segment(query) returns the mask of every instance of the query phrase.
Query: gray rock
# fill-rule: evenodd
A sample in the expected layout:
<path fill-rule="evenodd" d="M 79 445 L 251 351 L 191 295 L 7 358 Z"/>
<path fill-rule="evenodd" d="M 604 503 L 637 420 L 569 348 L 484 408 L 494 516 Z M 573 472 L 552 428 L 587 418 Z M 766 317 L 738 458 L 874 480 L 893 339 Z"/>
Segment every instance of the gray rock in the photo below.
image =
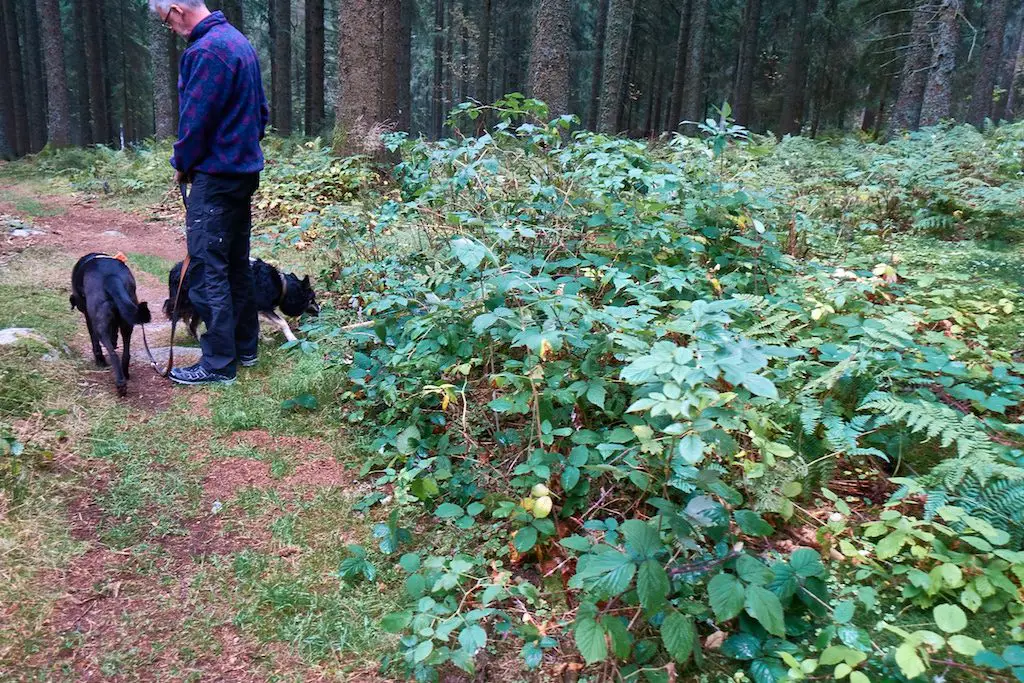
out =
<path fill-rule="evenodd" d="M 17 228 L 19 229 L 12 230 L 9 234 L 13 237 L 29 237 L 37 235 L 41 235 L 46 234 L 42 231 L 30 228 Z"/>
<path fill-rule="evenodd" d="M 30 328 L 22 328 L 17 327 L 13 328 L 0 329 L 0 346 L 12 345 L 23 339 L 27 339 L 38 342 L 47 346 L 51 346 L 47 339 Z"/>
<path fill-rule="evenodd" d="M 124 233 L 114 230 L 109 230 L 102 233 L 103 236 L 121 238 L 125 237 Z"/>

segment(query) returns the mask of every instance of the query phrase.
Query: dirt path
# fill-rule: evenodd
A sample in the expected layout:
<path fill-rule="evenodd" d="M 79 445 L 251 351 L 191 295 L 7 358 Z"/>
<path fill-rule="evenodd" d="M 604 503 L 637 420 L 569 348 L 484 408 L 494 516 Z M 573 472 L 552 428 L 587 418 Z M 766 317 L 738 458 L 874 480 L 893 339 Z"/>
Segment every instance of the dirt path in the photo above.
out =
<path fill-rule="evenodd" d="M 66 565 L 46 570 L 40 583 L 59 592 L 34 639 L 35 654 L 22 655 L 13 675 L 15 680 L 200 680 L 207 681 L 324 680 L 326 674 L 276 638 L 259 638 L 235 625 L 238 557 L 287 558 L 295 571 L 316 551 L 274 538 L 281 519 L 297 519 L 321 498 L 352 487 L 352 475 L 334 458 L 332 445 L 316 438 L 282 436 L 268 429 L 249 429 L 218 435 L 204 427 L 181 436 L 152 431 L 151 455 L 144 451 L 149 437 L 130 436 L 135 426 L 157 423 L 194 425 L 211 417 L 210 394 L 185 389 L 188 402 L 173 402 L 183 392 L 152 372 L 145 360 L 140 332 L 134 335 L 128 406 L 130 424 L 115 426 L 126 444 L 106 459 L 83 458 L 73 444 L 59 459 L 59 474 L 75 482 L 67 502 L 67 529 L 84 550 Z M 174 261 L 184 252 L 184 240 L 175 222 L 182 216 L 153 214 L 149 220 L 98 206 L 95 202 L 73 197 L 36 197 L 53 214 L 29 219 L 44 235 L 0 238 L 0 264 L 33 247 L 53 248 L 73 260 L 90 251 L 142 254 Z M 111 372 L 92 367 L 90 345 L 83 326 L 67 344 L 82 355 L 77 383 L 85 395 L 113 394 Z M 148 331 L 151 346 L 166 346 L 168 328 L 159 309 L 166 295 L 165 281 L 134 267 L 140 300 L 148 301 L 156 322 Z M 129 497 L 142 480 L 138 513 L 114 515 L 117 496 Z M 262 492 L 273 495 L 268 512 L 254 512 L 243 502 Z M 111 535 L 129 527 L 142 542 L 111 544 Z M 359 675 L 331 675 L 332 680 L 376 680 L 363 666 Z M 15 203 L 0 201 L 0 215 L 19 216 Z M 158 501 L 180 481 L 184 489 L 167 504 Z M 17 607 L 0 605 L 0 620 L 11 618 Z M 244 400 L 224 391 L 217 400 Z M 345 535 L 331 529 L 331 536 L 339 543 Z M 6 186 L 6 196 L 19 192 L 18 186 Z M 167 524 L 168 532 L 146 530 Z M 5 655 L 0 641 L 0 671 Z M 348 515 L 343 502 L 338 514 Z M 164 437 L 177 440 L 163 446 Z"/>

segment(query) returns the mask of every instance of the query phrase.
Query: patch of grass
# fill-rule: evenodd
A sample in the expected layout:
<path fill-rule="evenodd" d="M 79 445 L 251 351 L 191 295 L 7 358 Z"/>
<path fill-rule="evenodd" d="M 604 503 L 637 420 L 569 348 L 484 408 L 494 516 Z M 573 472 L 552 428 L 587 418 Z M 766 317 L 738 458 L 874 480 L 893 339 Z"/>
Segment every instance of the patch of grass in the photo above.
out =
<path fill-rule="evenodd" d="M 128 261 L 128 265 L 135 271 L 140 271 L 148 273 L 156 277 L 162 282 L 166 281 L 169 273 L 175 262 L 160 257 L 144 254 L 132 252 L 127 255 Z"/>
<path fill-rule="evenodd" d="M 63 207 L 44 204 L 34 197 L 25 195 L 21 192 L 8 189 L 0 191 L 0 201 L 9 202 L 13 204 L 16 213 L 23 216 L 36 217 L 44 217 L 51 216 L 62 215 L 67 212 Z"/>
<path fill-rule="evenodd" d="M 85 326 L 81 314 L 71 311 L 67 294 L 37 287 L 0 285 L 0 328 L 15 327 L 25 327 L 30 328 L 48 339 L 58 342 L 65 342 L 75 333 L 78 324 Z"/>

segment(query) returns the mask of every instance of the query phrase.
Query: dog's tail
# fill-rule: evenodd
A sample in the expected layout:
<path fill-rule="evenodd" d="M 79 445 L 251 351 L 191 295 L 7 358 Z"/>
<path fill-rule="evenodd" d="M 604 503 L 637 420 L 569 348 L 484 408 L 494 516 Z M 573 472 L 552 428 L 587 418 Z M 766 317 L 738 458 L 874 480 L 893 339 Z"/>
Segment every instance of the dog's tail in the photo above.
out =
<path fill-rule="evenodd" d="M 144 324 L 151 321 L 151 316 L 147 304 L 133 301 L 124 288 L 116 286 L 110 288 L 112 298 L 120 316 L 124 322 L 130 325 Z"/>

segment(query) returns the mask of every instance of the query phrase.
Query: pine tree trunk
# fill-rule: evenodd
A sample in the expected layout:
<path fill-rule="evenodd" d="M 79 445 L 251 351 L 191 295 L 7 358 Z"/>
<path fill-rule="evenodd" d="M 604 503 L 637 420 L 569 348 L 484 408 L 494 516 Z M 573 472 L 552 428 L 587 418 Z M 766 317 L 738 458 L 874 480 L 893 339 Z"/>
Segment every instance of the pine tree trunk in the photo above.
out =
<path fill-rule="evenodd" d="M 551 118 L 567 114 L 569 110 L 571 31 L 571 0 L 539 0 L 535 9 L 529 72 L 529 90 L 532 97 L 547 102 Z"/>
<path fill-rule="evenodd" d="M 599 112 L 604 60 L 604 51 L 609 3 L 609 0 L 599 0 L 598 13 L 596 19 L 594 55 L 594 63 L 588 112 L 587 127 L 591 130 L 597 130 Z"/>
<path fill-rule="evenodd" d="M 432 102 L 433 136 L 437 139 L 441 138 L 444 119 L 443 103 L 444 46 L 445 14 L 445 0 L 435 0 L 434 13 L 433 69 Z"/>
<path fill-rule="evenodd" d="M 109 142 L 107 103 L 104 80 L 104 64 L 101 37 L 102 28 L 99 22 L 99 11 L 96 3 L 89 0 L 82 0 L 85 38 L 86 68 L 88 77 L 90 114 L 90 141 L 94 143 Z"/>
<path fill-rule="evenodd" d="M 1007 120 L 1013 120 L 1006 115 L 1010 94 L 1013 89 L 1019 51 L 1024 48 L 1024 7 L 1019 13 L 1017 31 L 1013 34 L 1005 37 L 1009 39 L 1005 57 L 1002 61 L 998 82 L 1000 93 L 1000 99 L 995 104 L 993 115 L 994 121 Z"/>
<path fill-rule="evenodd" d="M 673 130 L 678 130 L 681 124 L 683 107 L 683 94 L 686 78 L 686 65 L 688 49 L 690 8 L 691 4 L 690 0 L 683 0 L 680 9 L 680 17 L 677 35 L 675 60 L 673 76 L 673 82 L 671 98 L 669 128 Z"/>
<path fill-rule="evenodd" d="M 242 0 L 222 0 L 221 4 L 221 9 L 230 24 L 236 28 L 240 32 L 244 33 L 244 13 Z"/>
<path fill-rule="evenodd" d="M 603 76 L 603 90 L 601 100 L 599 120 L 599 130 L 608 133 L 616 132 L 625 93 L 627 61 L 634 10 L 635 0 L 610 0 L 606 25 Z"/>
<path fill-rule="evenodd" d="M 743 33 L 743 41 L 741 46 L 735 92 L 733 96 L 733 117 L 738 124 L 746 126 L 750 124 L 752 112 L 752 98 L 753 80 L 756 67 L 758 51 L 758 32 L 761 16 L 761 0 L 747 0 Z"/>
<path fill-rule="evenodd" d="M 43 38 L 48 101 L 47 114 L 47 133 L 48 143 L 54 147 L 64 147 L 70 145 L 70 113 L 64 55 L 63 34 L 61 28 L 60 8 L 58 0 L 39 0 L 38 12 L 41 22 L 41 34 Z"/>
<path fill-rule="evenodd" d="M 325 7 L 324 0 L 305 0 L 305 94 L 304 129 L 307 136 L 319 135 L 324 119 L 325 38 Z"/>
<path fill-rule="evenodd" d="M 985 37 L 982 49 L 980 69 L 976 75 L 967 117 L 968 122 L 980 128 L 992 112 L 992 97 L 1003 48 L 1003 40 L 1007 15 L 1007 0 L 987 0 L 984 4 L 986 8 L 985 19 Z"/>
<path fill-rule="evenodd" d="M 87 145 L 92 139 L 92 133 L 90 123 L 89 78 L 85 46 L 86 42 L 86 36 L 84 10 L 84 0 L 72 0 L 72 32 L 73 38 L 68 59 L 68 65 L 72 67 L 74 73 L 76 122 L 74 143 L 78 145 Z"/>
<path fill-rule="evenodd" d="M 398 104 L 397 129 L 401 131 L 410 131 L 412 122 L 412 96 L 411 89 L 412 67 L 412 29 L 415 9 L 413 0 L 401 0 L 400 36 L 397 69 Z"/>
<path fill-rule="evenodd" d="M 708 19 L 708 0 L 692 0 L 687 45 L 686 76 L 683 91 L 681 117 L 686 120 L 695 121 L 703 121 L 705 112 L 703 100 L 704 90 L 704 81 L 705 47 Z"/>
<path fill-rule="evenodd" d="M 177 64 L 171 65 L 174 35 L 157 22 L 152 22 L 150 26 L 150 51 L 153 70 L 154 124 L 155 138 L 160 139 L 168 139 L 176 136 L 175 116 L 176 112 L 175 100 L 177 91 L 176 84 L 173 79 L 177 69 Z"/>
<path fill-rule="evenodd" d="M 443 64 L 445 69 L 442 81 L 444 85 L 443 94 L 443 114 L 446 119 L 454 106 L 453 90 L 455 82 L 455 70 L 456 66 L 454 52 L 454 37 L 455 33 L 454 8 L 455 0 L 446 0 L 446 26 Z"/>
<path fill-rule="evenodd" d="M 0 105 L 0 159 L 5 160 L 9 160 L 13 159 L 13 154 L 8 142 L 6 121 L 7 117 L 2 105 Z M 4 84 L 0 81 L 0 88 Z"/>
<path fill-rule="evenodd" d="M 277 131 L 281 136 L 289 136 L 292 132 L 291 21 L 291 0 L 272 0 L 273 33 L 272 72 L 272 110 Z"/>
<path fill-rule="evenodd" d="M 934 50 L 924 92 L 919 121 L 919 126 L 931 126 L 950 116 L 952 91 L 952 78 L 956 65 L 956 56 L 960 38 L 960 16 L 963 10 L 962 0 L 943 0 L 938 12 L 939 23 L 934 35 Z"/>
<path fill-rule="evenodd" d="M 14 121 L 14 106 L 10 68 L 0 68 L 0 123 L 2 127 L 0 134 L 0 158 L 8 159 L 15 156 L 15 141 L 16 131 Z M 0 55 L 6 64 L 8 51 L 6 26 L 9 19 L 6 6 L 0 3 Z"/>
<path fill-rule="evenodd" d="M 460 26 L 459 92 L 457 98 L 458 102 L 463 102 L 468 100 L 471 75 L 469 48 L 470 5 L 469 0 L 463 0 L 461 5 Z"/>
<path fill-rule="evenodd" d="M 28 152 L 30 147 L 30 139 L 28 125 L 28 108 L 22 61 L 22 54 L 19 38 L 20 28 L 18 22 L 17 4 L 15 0 L 3 0 L 2 9 L 4 14 L 7 50 L 7 63 L 11 80 L 11 92 L 13 107 L 14 129 L 14 136 L 11 142 L 12 149 L 15 155 L 20 157 Z"/>
<path fill-rule="evenodd" d="M 910 39 L 910 45 L 903 65 L 898 95 L 889 124 L 889 134 L 907 130 L 914 130 L 918 128 L 924 93 L 928 78 L 928 71 L 932 57 L 928 28 L 936 10 L 930 4 L 931 0 L 922 0 L 914 10 Z"/>
<path fill-rule="evenodd" d="M 340 21 L 339 79 L 341 83 L 341 95 L 338 102 L 334 143 L 335 152 L 343 155 L 366 154 L 379 159 L 384 158 L 384 148 L 379 135 L 394 126 L 398 110 L 399 91 L 396 66 L 400 44 L 401 0 L 348 0 L 341 6 Z"/>
<path fill-rule="evenodd" d="M 813 0 L 796 0 L 795 4 L 790 54 L 785 75 L 783 96 L 778 135 L 798 135 L 802 127 L 808 66 L 808 27 L 810 16 L 813 11 Z"/>
<path fill-rule="evenodd" d="M 19 0 L 23 41 L 26 78 L 26 89 L 30 151 L 34 153 L 39 151 L 46 145 L 46 85 L 40 46 L 39 22 L 35 0 Z"/>
<path fill-rule="evenodd" d="M 482 103 L 490 103 L 491 99 L 490 90 L 490 56 L 491 24 L 492 0 L 480 0 L 479 36 L 476 77 L 473 96 Z"/>
<path fill-rule="evenodd" d="M 1006 105 L 1003 116 L 1007 120 L 1012 122 L 1016 119 L 1016 115 L 1020 107 L 1020 101 L 1021 75 L 1024 74 L 1024 26 L 1022 26 L 1021 35 L 1019 39 L 1013 70 L 1011 74 L 1006 100 Z"/>

